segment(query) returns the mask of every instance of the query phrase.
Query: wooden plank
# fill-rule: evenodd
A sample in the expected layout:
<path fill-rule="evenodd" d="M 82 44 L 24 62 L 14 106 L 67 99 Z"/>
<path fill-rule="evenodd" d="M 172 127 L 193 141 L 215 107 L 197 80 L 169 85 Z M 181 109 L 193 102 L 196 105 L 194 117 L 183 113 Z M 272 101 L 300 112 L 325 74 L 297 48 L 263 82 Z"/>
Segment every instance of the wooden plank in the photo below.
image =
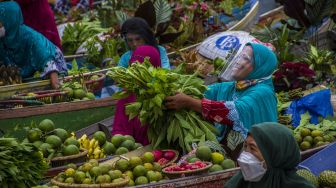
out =
<path fill-rule="evenodd" d="M 116 100 L 109 97 L 107 98 L 99 99 L 95 100 L 83 101 L 74 102 L 58 103 L 45 105 L 41 106 L 37 106 L 22 108 L 10 109 L 0 110 L 0 120 L 2 119 L 6 119 L 17 118 L 33 116 L 47 114 L 65 112 L 72 111 L 76 111 L 84 109 L 88 109 L 92 108 L 110 106 L 116 105 Z"/>

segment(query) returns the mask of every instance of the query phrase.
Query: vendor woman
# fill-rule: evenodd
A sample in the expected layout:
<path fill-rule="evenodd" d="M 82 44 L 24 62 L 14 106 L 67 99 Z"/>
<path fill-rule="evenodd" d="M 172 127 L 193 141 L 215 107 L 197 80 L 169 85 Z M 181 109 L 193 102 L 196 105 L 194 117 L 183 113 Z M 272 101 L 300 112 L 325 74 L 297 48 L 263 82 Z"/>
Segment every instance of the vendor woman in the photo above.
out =
<path fill-rule="evenodd" d="M 135 17 L 125 21 L 122 26 L 121 31 L 122 37 L 124 38 L 127 45 L 130 50 L 123 54 L 121 57 L 118 65 L 127 68 L 131 57 L 134 50 L 139 46 L 144 45 L 148 45 L 152 46 L 158 50 L 160 54 L 161 63 L 161 67 L 163 68 L 170 69 L 169 59 L 168 58 L 167 53 L 164 47 L 158 45 L 153 32 L 145 20 L 141 18 Z"/>
<path fill-rule="evenodd" d="M 60 49 L 42 35 L 29 27 L 23 24 L 23 20 L 22 13 L 18 4 L 12 1 L 0 2 L 0 61 L 2 61 L 6 64 L 14 64 L 20 68 L 21 68 L 21 74 L 22 78 L 32 77 L 36 71 L 40 72 L 42 78 L 50 78 L 52 88 L 59 88 L 58 78 L 58 74 L 66 74 L 67 72 L 66 64 L 62 53 Z"/>
<path fill-rule="evenodd" d="M 283 125 L 267 122 L 260 124 L 254 125 L 250 130 L 244 145 L 243 151 L 237 160 L 241 171 L 228 181 L 224 187 L 225 188 L 301 188 L 313 188 L 314 186 L 302 177 L 296 174 L 296 168 L 300 162 L 300 151 L 297 143 L 290 130 Z"/>
<path fill-rule="evenodd" d="M 169 109 L 177 109 L 187 108 L 202 113 L 203 117 L 208 120 L 214 122 L 220 133 L 218 139 L 224 145 L 224 149 L 230 154 L 233 159 L 236 159 L 240 153 L 244 141 L 252 125 L 264 122 L 277 122 L 277 102 L 272 81 L 272 76 L 277 64 L 277 59 L 274 53 L 268 48 L 260 44 L 248 43 L 238 57 L 234 62 L 235 63 L 231 74 L 235 81 L 231 82 L 225 82 L 211 85 L 205 94 L 205 98 L 200 100 L 181 93 L 166 98 L 166 107 Z"/>
<path fill-rule="evenodd" d="M 129 116 L 125 112 L 125 106 L 128 104 L 136 101 L 136 97 L 134 94 L 122 99 L 118 100 L 112 128 L 112 134 L 114 135 L 118 134 L 125 135 L 129 135 L 133 136 L 136 141 L 144 145 L 150 144 L 147 137 L 147 131 L 148 125 L 142 125 L 138 117 L 132 118 L 134 119 L 129 120 Z M 143 63 L 145 58 L 149 58 L 149 62 L 155 67 L 160 67 L 161 65 L 160 53 L 155 47 L 148 45 L 143 45 L 138 47 L 132 52 L 132 56 L 129 61 L 129 65 L 136 63 Z"/>

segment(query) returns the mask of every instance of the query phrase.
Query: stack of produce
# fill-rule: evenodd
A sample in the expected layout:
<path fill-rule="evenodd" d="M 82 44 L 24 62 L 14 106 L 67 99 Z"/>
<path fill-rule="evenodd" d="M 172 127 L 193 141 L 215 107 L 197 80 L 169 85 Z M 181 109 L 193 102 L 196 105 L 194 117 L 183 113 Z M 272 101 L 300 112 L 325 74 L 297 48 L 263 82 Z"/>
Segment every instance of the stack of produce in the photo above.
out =
<path fill-rule="evenodd" d="M 15 66 L 10 65 L 6 66 L 0 63 L 0 86 L 16 84 L 18 84 L 22 83 L 22 80 L 19 68 Z"/>
<path fill-rule="evenodd" d="M 285 112 L 290 105 L 292 101 L 293 101 L 300 98 L 304 95 L 301 88 L 296 89 L 292 90 L 291 90 L 287 92 L 283 92 L 283 91 L 276 94 L 277 98 L 277 102 L 278 118 L 278 122 L 285 125 L 290 128 L 292 129 L 293 128 L 291 124 L 292 120 L 292 119 L 291 115 L 285 113 Z"/>
<path fill-rule="evenodd" d="M 88 151 L 88 156 L 90 159 L 94 159 L 105 158 L 107 154 L 108 155 L 121 155 L 129 152 L 130 151 L 137 149 L 143 146 L 140 144 L 135 142 L 134 138 L 132 136 L 128 135 L 122 136 L 124 135 L 115 135 L 111 138 L 111 142 L 107 141 L 105 133 L 101 131 L 96 131 L 98 132 L 95 132 L 92 139 L 89 139 L 87 135 L 85 134 L 79 139 L 78 140 L 80 144 L 81 148 L 87 149 Z"/>
<path fill-rule="evenodd" d="M 72 167 L 67 169 L 59 174 L 54 178 L 57 182 L 69 184 L 95 184 L 116 183 L 125 181 L 125 178 L 120 171 L 117 171 L 113 170 L 111 165 L 105 164 L 99 164 L 97 160 L 93 159 L 90 160 L 90 161 L 77 168 L 75 165 Z"/>
<path fill-rule="evenodd" d="M 163 169 L 163 172 L 169 173 L 170 172 L 179 172 L 192 171 L 200 169 L 203 169 L 212 164 L 204 162 L 198 161 L 196 161 L 191 163 L 185 162 L 180 163 L 182 164 L 176 164 Z"/>
<path fill-rule="evenodd" d="M 124 159 L 121 159 L 116 162 L 114 166 L 116 170 L 121 172 L 130 177 L 129 187 L 130 186 L 139 185 L 143 185 L 149 183 L 157 182 L 163 180 L 162 172 L 161 169 L 161 165 L 158 163 L 154 162 L 155 158 L 152 152 L 146 152 L 140 157 L 132 157 L 128 160 Z"/>
<path fill-rule="evenodd" d="M 210 162 L 214 165 L 208 170 L 211 172 L 213 172 L 225 170 L 229 169 L 234 168 L 236 167 L 235 162 L 230 159 L 225 159 L 225 156 L 221 153 L 213 151 L 212 150 L 209 146 L 204 145 L 197 147 L 195 154 L 189 155 L 186 160 L 190 163 L 193 163 L 197 161 L 205 161 Z"/>
<path fill-rule="evenodd" d="M 95 95 L 93 93 L 89 92 L 88 93 L 84 84 L 80 84 L 79 82 L 75 81 L 73 82 L 67 82 L 62 85 L 62 90 L 64 91 L 68 91 L 68 96 L 71 100 L 75 101 L 88 100 L 93 100 L 95 99 Z M 92 80 L 96 79 L 97 76 L 93 75 L 91 79 Z"/>
<path fill-rule="evenodd" d="M 174 65 L 180 65 L 184 63 L 186 64 L 186 72 L 191 73 L 198 72 L 199 76 L 205 77 L 210 74 L 213 74 L 218 75 L 224 69 L 227 64 L 223 59 L 217 58 L 211 61 L 212 60 L 207 59 L 199 54 L 196 49 L 191 51 L 185 52 L 180 52 L 180 58 L 175 60 Z"/>
<path fill-rule="evenodd" d="M 336 173 L 335 171 L 327 170 L 324 171 L 319 174 L 319 176 L 316 176 L 308 170 L 304 169 L 301 169 L 297 171 L 297 174 L 301 176 L 311 183 L 316 187 L 327 188 L 336 188 Z"/>
<path fill-rule="evenodd" d="M 311 116 L 307 113 L 302 115 L 301 114 L 301 119 L 300 124 L 294 131 L 294 135 L 299 145 L 301 150 L 305 150 L 324 145 L 328 144 L 335 141 L 336 139 L 336 122 L 325 119 L 323 119 L 320 123 L 316 125 L 312 124 L 309 123 Z"/>
<path fill-rule="evenodd" d="M 178 154 L 177 151 L 169 150 L 156 150 L 152 151 L 152 152 L 154 156 L 154 161 L 158 163 L 162 166 L 164 166 L 170 163 L 171 162 L 173 161 L 171 160 L 177 159 Z"/>
<path fill-rule="evenodd" d="M 193 75 L 182 75 L 166 69 L 158 68 L 154 68 L 146 58 L 144 64 L 136 63 L 132 64 L 128 69 L 121 67 L 114 67 L 107 74 L 127 91 L 117 93 L 114 97 L 122 98 L 133 92 L 137 96 L 137 101 L 126 106 L 126 114 L 128 114 L 130 119 L 138 116 L 142 124 L 149 124 L 148 131 L 148 137 L 154 148 L 160 147 L 166 147 L 175 148 L 177 146 L 184 151 L 192 151 L 191 146 L 192 142 L 196 142 L 208 140 L 217 142 L 215 134 L 217 131 L 212 124 L 205 121 L 196 112 L 184 109 L 179 111 L 165 110 L 164 100 L 167 96 L 171 96 L 179 92 L 198 98 L 202 98 L 204 93 L 207 88 L 202 80 Z"/>
<path fill-rule="evenodd" d="M 38 184 L 42 179 L 44 174 L 48 168 L 48 165 L 41 152 L 33 144 L 26 142 L 20 142 L 14 138 L 0 138 L 0 187 L 30 187 Z"/>
<path fill-rule="evenodd" d="M 71 136 L 66 130 L 59 128 L 55 129 L 54 122 L 49 119 L 45 119 L 39 123 L 36 127 L 28 130 L 27 137 L 28 141 L 38 148 L 42 151 L 44 157 L 50 159 L 57 157 L 68 156 L 77 154 L 80 152 L 79 147 L 80 147 L 79 143 L 73 135 Z"/>

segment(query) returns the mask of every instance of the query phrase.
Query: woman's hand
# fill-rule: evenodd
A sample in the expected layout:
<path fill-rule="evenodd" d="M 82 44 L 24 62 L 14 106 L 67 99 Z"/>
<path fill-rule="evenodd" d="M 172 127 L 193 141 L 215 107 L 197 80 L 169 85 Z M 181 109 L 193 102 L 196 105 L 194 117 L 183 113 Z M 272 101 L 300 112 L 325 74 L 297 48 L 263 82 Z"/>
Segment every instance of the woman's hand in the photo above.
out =
<path fill-rule="evenodd" d="M 51 87 L 54 89 L 59 89 L 60 86 L 58 78 L 58 73 L 56 72 L 52 72 L 49 74 Z"/>
<path fill-rule="evenodd" d="M 165 102 L 166 100 L 166 102 L 165 106 L 167 107 L 165 108 L 178 110 L 186 108 L 191 109 L 195 111 L 200 112 L 202 111 L 201 100 L 192 98 L 192 97 L 182 93 L 178 93 L 174 96 L 166 97 Z"/>

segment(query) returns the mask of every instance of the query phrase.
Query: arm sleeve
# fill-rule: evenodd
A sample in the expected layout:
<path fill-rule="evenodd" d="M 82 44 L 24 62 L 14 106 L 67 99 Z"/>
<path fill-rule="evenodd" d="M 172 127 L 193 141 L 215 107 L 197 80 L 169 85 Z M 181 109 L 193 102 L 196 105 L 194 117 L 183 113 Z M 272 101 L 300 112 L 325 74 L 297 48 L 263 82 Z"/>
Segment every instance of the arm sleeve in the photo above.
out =
<path fill-rule="evenodd" d="M 161 61 L 161 67 L 166 69 L 170 69 L 170 64 L 168 56 L 165 48 L 161 46 L 159 46 Z"/>
<path fill-rule="evenodd" d="M 228 115 L 230 110 L 227 108 L 223 102 L 214 101 L 207 99 L 202 99 L 202 114 L 205 119 L 209 121 L 219 123 L 224 125 L 231 126 L 233 125 L 233 122 L 229 119 Z"/>
<path fill-rule="evenodd" d="M 208 85 L 208 89 L 205 93 L 205 98 L 211 100 L 217 101 L 217 96 L 220 85 L 221 84 L 213 84 L 209 86 Z"/>
<path fill-rule="evenodd" d="M 129 51 L 125 53 L 121 56 L 121 57 L 119 61 L 118 66 L 120 66 L 126 68 L 128 67 L 128 65 L 130 58 L 130 51 Z"/>

